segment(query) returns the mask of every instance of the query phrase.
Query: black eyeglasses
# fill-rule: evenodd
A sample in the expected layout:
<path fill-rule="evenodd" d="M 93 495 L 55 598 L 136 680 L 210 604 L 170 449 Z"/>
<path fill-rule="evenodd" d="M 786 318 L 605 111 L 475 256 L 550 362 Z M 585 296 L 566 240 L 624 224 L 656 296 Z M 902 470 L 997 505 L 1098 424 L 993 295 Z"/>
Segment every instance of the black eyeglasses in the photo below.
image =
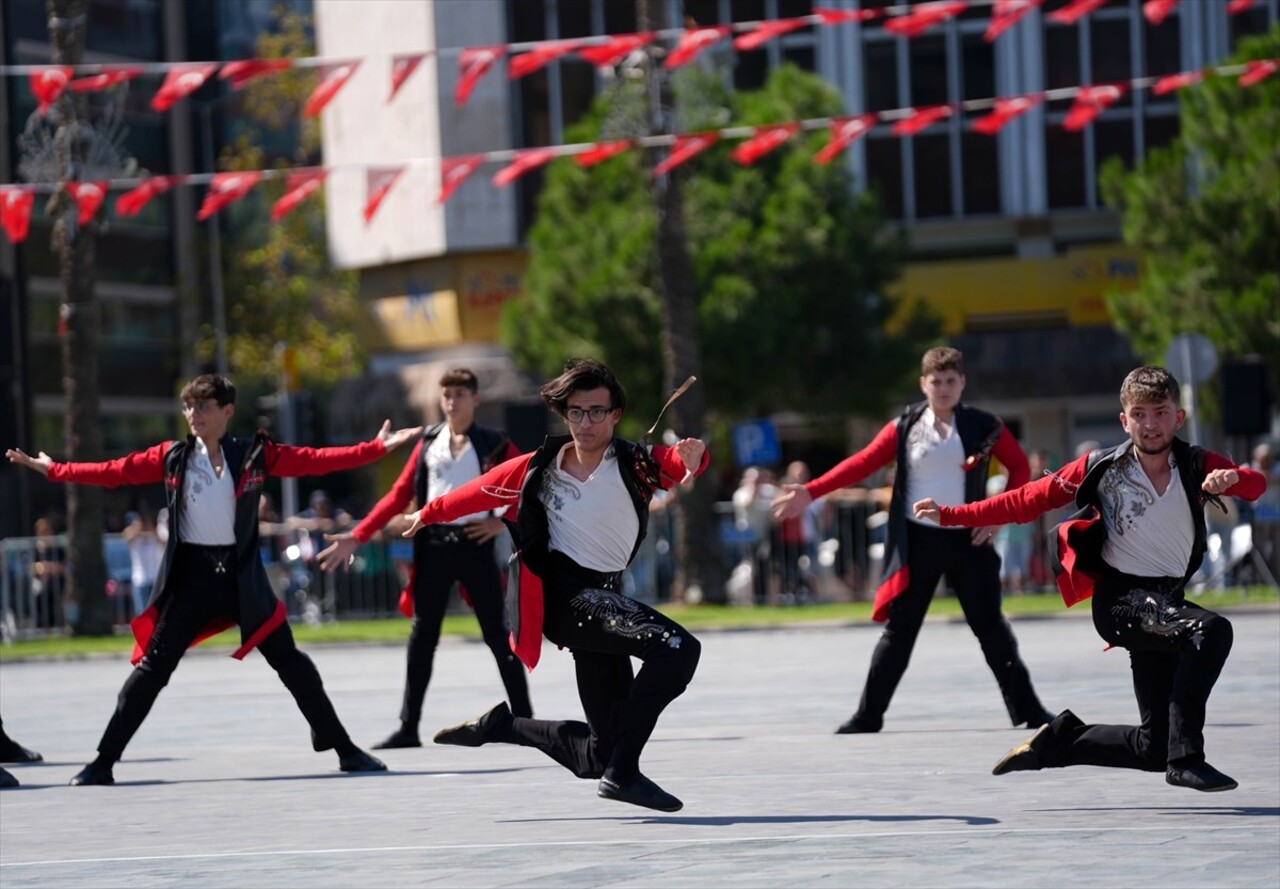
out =
<path fill-rule="evenodd" d="M 184 414 L 203 414 L 214 410 L 220 406 L 214 399 L 206 399 L 194 402 L 181 402 L 181 409 Z"/>
<path fill-rule="evenodd" d="M 598 406 L 585 409 L 576 406 L 565 408 L 564 415 L 568 423 L 576 425 L 582 423 L 584 417 L 589 418 L 592 424 L 600 424 L 615 409 L 611 407 L 602 407 Z"/>

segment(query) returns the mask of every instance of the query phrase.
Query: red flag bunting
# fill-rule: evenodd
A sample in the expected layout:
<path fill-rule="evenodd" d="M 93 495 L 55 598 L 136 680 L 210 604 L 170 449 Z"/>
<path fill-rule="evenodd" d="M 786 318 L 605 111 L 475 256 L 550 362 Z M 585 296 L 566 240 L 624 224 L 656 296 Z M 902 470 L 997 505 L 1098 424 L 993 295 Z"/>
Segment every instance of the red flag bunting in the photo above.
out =
<path fill-rule="evenodd" d="M 527 52 L 512 56 L 508 63 L 508 79 L 518 79 L 540 70 L 551 62 L 577 49 L 581 44 L 580 40 L 549 41 Z"/>
<path fill-rule="evenodd" d="M 270 212 L 270 218 L 273 223 L 279 221 L 294 210 L 311 195 L 317 191 L 324 181 L 328 171 L 321 169 L 308 169 L 291 172 L 286 178 L 285 193 L 273 205 Z"/>
<path fill-rule="evenodd" d="M 337 94 L 359 67 L 360 61 L 355 61 L 321 66 L 320 80 L 310 95 L 303 109 L 304 116 L 313 117 L 318 115 Z"/>
<path fill-rule="evenodd" d="M 595 165 L 624 152 L 630 148 L 631 144 L 629 140 L 616 140 L 597 143 L 590 149 L 574 156 L 575 162 L 584 168 Z"/>
<path fill-rule="evenodd" d="M 444 204 L 464 181 L 484 162 L 484 156 L 480 154 L 473 155 L 443 158 L 441 166 L 441 190 L 437 198 L 437 203 Z"/>
<path fill-rule="evenodd" d="M 617 64 L 633 52 L 652 43 L 656 37 L 656 32 L 642 32 L 615 36 L 607 42 L 582 48 L 578 52 L 579 57 L 598 67 L 609 67 Z"/>
<path fill-rule="evenodd" d="M 984 35 L 984 40 L 991 43 L 1001 34 L 1034 9 L 1043 4 L 1045 0 L 996 0 L 992 13 L 992 20 Z"/>
<path fill-rule="evenodd" d="M 42 116 L 46 113 L 51 105 L 57 100 L 69 83 L 73 75 L 73 68 L 68 66 L 53 66 L 42 68 L 28 75 L 31 89 L 38 102 L 38 111 Z"/>
<path fill-rule="evenodd" d="M 757 49 L 765 43 L 776 38 L 806 26 L 808 22 L 805 17 L 796 17 L 777 20 L 760 22 L 756 28 L 737 37 L 732 44 L 737 51 L 749 51 Z"/>
<path fill-rule="evenodd" d="M 876 9 L 865 9 L 851 10 L 820 8 L 814 8 L 812 13 L 821 17 L 823 26 L 831 26 L 848 23 L 869 21 L 880 16 L 883 11 Z"/>
<path fill-rule="evenodd" d="M 1257 0 L 1231 0 L 1227 7 L 1227 13 L 1230 15 L 1235 15 L 1243 12 L 1252 6 Z"/>
<path fill-rule="evenodd" d="M 424 59 L 432 53 L 399 54 L 392 57 L 392 76 L 391 91 L 387 102 L 393 100 L 403 84 L 419 66 Z"/>
<path fill-rule="evenodd" d="M 731 156 L 737 162 L 743 165 L 751 165 L 761 158 L 784 144 L 799 131 L 799 123 L 757 127 L 753 136 L 735 148 Z"/>
<path fill-rule="evenodd" d="M 917 37 L 929 29 L 957 15 L 967 7 L 969 0 L 942 0 L 942 2 L 925 3 L 915 7 L 911 13 L 886 20 L 883 25 L 886 30 L 910 38 Z"/>
<path fill-rule="evenodd" d="M 1053 21 L 1069 25 L 1075 23 L 1090 13 L 1104 5 L 1109 0 L 1073 0 L 1068 5 L 1048 14 L 1048 18 Z"/>
<path fill-rule="evenodd" d="M 366 203 L 363 213 L 364 222 L 368 225 L 380 206 L 392 188 L 405 171 L 405 165 L 395 167 L 379 167 L 371 168 L 366 171 Z"/>
<path fill-rule="evenodd" d="M 261 171 L 215 173 L 197 216 L 197 221 L 204 221 L 234 202 L 244 197 L 255 186 L 262 176 Z"/>
<path fill-rule="evenodd" d="M 1143 5 L 1143 13 L 1149 23 L 1156 25 L 1161 24 L 1177 5 L 1178 0 L 1147 0 Z"/>
<path fill-rule="evenodd" d="M 108 181 L 90 182 L 79 181 L 65 183 L 64 189 L 76 203 L 78 208 L 77 225 L 84 226 L 89 223 L 105 199 L 109 185 Z"/>
<path fill-rule="evenodd" d="M 548 163 L 558 155 L 555 148 L 535 148 L 517 152 L 512 163 L 500 170 L 492 178 L 491 182 L 496 187 L 505 187 L 529 172 Z"/>
<path fill-rule="evenodd" d="M 668 156 L 654 168 L 652 175 L 656 178 L 669 172 L 712 146 L 719 138 L 718 131 L 688 135 L 677 135 Z"/>
<path fill-rule="evenodd" d="M 918 134 L 933 124 L 952 115 L 953 109 L 949 104 L 929 107 L 910 109 L 910 115 L 898 121 L 892 126 L 891 131 L 894 135 L 905 136 Z"/>
<path fill-rule="evenodd" d="M 1063 125 L 1065 130 L 1074 132 L 1084 128 L 1109 107 L 1121 98 L 1126 89 L 1124 85 L 1108 84 L 1094 86 L 1082 87 L 1075 97 L 1074 104 L 1068 113 Z"/>
<path fill-rule="evenodd" d="M 1162 77 L 1150 88 L 1155 95 L 1163 95 L 1199 82 L 1205 77 L 1203 71 L 1193 71 L 1173 74 Z"/>
<path fill-rule="evenodd" d="M 1237 81 L 1241 87 L 1250 87 L 1260 82 L 1280 70 L 1280 60 L 1270 59 L 1268 60 L 1255 60 L 1245 62 L 1246 70 Z"/>
<path fill-rule="evenodd" d="M 458 106 L 464 105 L 479 81 L 492 67 L 495 62 L 506 54 L 506 45 L 496 45 L 492 46 L 468 48 L 461 51 L 458 61 L 458 78 L 455 90 L 455 101 Z"/>
<path fill-rule="evenodd" d="M 237 91 L 253 79 L 275 73 L 290 68 L 293 64 L 291 59 L 248 59 L 229 62 L 224 65 L 218 75 L 220 80 L 228 80 L 232 89 Z"/>
<path fill-rule="evenodd" d="M 972 126 L 974 131 L 987 135 L 994 135 L 1010 121 L 1023 114 L 1041 101 L 1042 97 L 1038 95 L 1030 95 L 1002 99 L 998 99 L 990 113 L 973 121 Z"/>
<path fill-rule="evenodd" d="M 133 189 L 117 197 L 115 206 L 117 216 L 124 218 L 135 216 L 155 197 L 183 181 L 186 177 L 172 176 L 154 176 L 146 179 Z"/>
<path fill-rule="evenodd" d="M 19 186 L 0 186 L 0 224 L 11 243 L 16 244 L 25 240 L 28 234 L 30 218 L 34 202 L 34 190 Z"/>
<path fill-rule="evenodd" d="M 134 66 L 114 68 L 103 71 L 99 74 L 76 79 L 70 82 L 69 87 L 73 92 L 98 91 L 126 82 L 141 75 L 142 68 Z"/>
<path fill-rule="evenodd" d="M 218 68 L 217 63 L 195 63 L 177 66 L 169 70 L 160 88 L 152 99 L 151 108 L 158 112 L 166 111 L 177 102 L 199 88 Z"/>
<path fill-rule="evenodd" d="M 733 31 L 728 25 L 684 30 L 677 43 L 664 61 L 664 68 L 672 69 L 691 62 L 707 48 L 725 38 Z"/>
<path fill-rule="evenodd" d="M 814 155 L 814 161 L 821 165 L 828 164 L 851 144 L 871 130 L 879 118 L 875 112 L 855 117 L 840 118 L 833 120 L 830 128 L 831 138 L 827 145 Z"/>

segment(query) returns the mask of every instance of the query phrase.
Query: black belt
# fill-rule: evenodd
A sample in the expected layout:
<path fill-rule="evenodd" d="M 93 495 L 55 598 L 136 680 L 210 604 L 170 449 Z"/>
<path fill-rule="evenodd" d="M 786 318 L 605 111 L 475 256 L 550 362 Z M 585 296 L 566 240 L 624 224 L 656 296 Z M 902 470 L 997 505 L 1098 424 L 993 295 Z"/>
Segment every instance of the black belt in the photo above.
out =
<path fill-rule="evenodd" d="M 465 525 L 455 524 L 432 524 L 426 526 L 423 532 L 428 542 L 434 544 L 448 544 L 471 543 L 475 542 L 466 534 Z"/>
<path fill-rule="evenodd" d="M 604 572 L 584 567 L 560 551 L 550 550 L 548 554 L 548 564 L 551 576 L 555 578 L 555 585 L 567 584 L 583 589 L 599 589 L 618 592 L 621 588 L 622 572 Z"/>
<path fill-rule="evenodd" d="M 179 543 L 179 548 L 193 554 L 197 554 L 206 561 L 212 569 L 214 574 L 223 575 L 234 573 L 235 561 L 235 545 L 203 545 L 187 543 Z"/>

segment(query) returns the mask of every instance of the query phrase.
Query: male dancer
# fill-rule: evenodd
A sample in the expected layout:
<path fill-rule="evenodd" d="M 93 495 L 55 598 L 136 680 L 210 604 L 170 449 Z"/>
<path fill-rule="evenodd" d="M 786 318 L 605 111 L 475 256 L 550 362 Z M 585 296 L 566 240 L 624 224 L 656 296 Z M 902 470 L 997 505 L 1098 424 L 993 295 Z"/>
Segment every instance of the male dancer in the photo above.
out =
<path fill-rule="evenodd" d="M 420 427 L 392 432 L 387 421 L 374 440 L 350 447 L 313 449 L 279 445 L 260 432 L 251 439 L 228 436 L 227 429 L 234 411 L 235 387 L 226 377 L 206 373 L 186 384 L 180 396 L 191 434 L 186 440 L 164 442 L 146 450 L 104 463 L 58 463 L 42 452 L 34 458 L 15 448 L 5 452 L 10 461 L 37 470 L 52 480 L 110 487 L 165 482 L 171 529 L 148 607 L 132 624 L 135 637 L 134 669 L 119 694 L 117 707 L 98 746 L 99 756 L 69 781 L 72 785 L 114 784 L 113 768 L 189 646 L 238 623 L 243 644 L 232 656 L 240 659 L 258 647 L 293 696 L 310 726 L 314 750 L 336 749 L 341 771 L 381 771 L 386 765 L 354 745 L 337 717 L 313 662 L 295 646 L 283 606 L 271 590 L 259 553 L 257 511 L 265 476 L 317 475 L 356 467 L 374 461 L 421 431 Z"/>
<path fill-rule="evenodd" d="M 1016 489 L 1028 481 L 1028 463 L 1019 445 L 998 417 L 960 403 L 965 384 L 962 354 L 954 348 L 938 347 L 923 354 L 920 387 L 927 400 L 909 407 L 899 418 L 886 424 L 868 446 L 807 485 L 788 484 L 773 504 L 780 519 L 798 518 L 815 498 L 860 481 L 892 461 L 897 461 L 884 561 L 884 578 L 876 593 L 872 619 L 888 623 L 875 649 L 858 710 L 836 730 L 840 734 L 880 732 L 886 710 L 905 670 L 939 579 L 946 574 L 1000 689 L 1012 724 L 1038 728 L 1053 717 L 1038 700 L 1011 627 L 1002 614 L 999 559 L 991 545 L 997 527 L 980 527 L 972 535 L 937 529 L 910 519 L 908 505 L 928 495 L 953 506 L 985 498 L 988 460 L 993 454 L 1009 471 L 1008 489 Z"/>
<path fill-rule="evenodd" d="M 500 741 L 538 748 L 579 777 L 599 780 L 598 796 L 664 811 L 678 811 L 683 803 L 639 772 L 639 757 L 663 709 L 686 689 L 699 661 L 700 643 L 675 621 L 620 593 L 620 575 L 634 556 L 646 532 L 650 500 L 656 488 L 669 489 L 710 462 L 703 441 L 685 438 L 672 447 L 640 445 L 613 437 L 626 404 L 623 390 L 607 366 L 592 360 L 570 360 L 563 373 L 539 390 L 544 402 L 568 423 L 569 436 L 550 436 L 535 453 L 507 461 L 472 482 L 429 503 L 415 515 L 408 537 L 427 525 L 518 502 L 515 532 L 520 558 L 520 625 L 512 628 L 516 651 L 531 668 L 536 663 L 541 635 L 572 652 L 586 722 L 540 720 L 514 716 L 503 702 L 476 720 L 437 733 L 435 743 L 471 746 Z M 643 661 L 640 671 L 633 675 L 631 656 Z M 533 647 L 523 644 L 532 635 Z"/>
<path fill-rule="evenodd" d="M 44 759 L 41 754 L 27 748 L 10 738 L 4 730 L 2 720 L 0 720 L 0 762 L 7 763 L 21 763 L 39 762 Z M 19 779 L 0 766 L 0 788 L 14 787 L 19 786 Z"/>
<path fill-rule="evenodd" d="M 1050 476 L 983 502 L 955 508 L 924 499 L 914 504 L 916 518 L 948 526 L 1030 521 L 1046 511 L 1074 502 L 1080 511 L 1058 527 L 1059 588 L 1068 606 L 1091 596 L 1094 626 L 1108 644 L 1128 648 L 1140 725 L 1086 725 L 1067 709 L 995 765 L 993 774 L 1084 764 L 1165 772 L 1167 783 L 1207 792 L 1232 790 L 1238 783 L 1206 762 L 1203 733 L 1207 701 L 1231 648 L 1233 633 L 1228 619 L 1185 601 L 1185 587 L 1206 554 L 1205 499 L 1219 503 L 1218 495 L 1256 500 L 1266 488 L 1266 478 L 1218 454 L 1189 444 L 1175 435 L 1185 420 L 1176 379 L 1165 368 L 1146 366 L 1133 370 L 1122 383 L 1120 422 L 1129 439 L 1117 447 L 1092 450 Z"/>
<path fill-rule="evenodd" d="M 475 611 L 485 641 L 496 660 L 513 715 L 532 716 L 524 670 L 510 648 L 503 616 L 501 580 L 494 554 L 494 538 L 506 530 L 502 521 L 486 509 L 449 524 L 434 524 L 414 538 L 414 561 L 409 583 L 401 597 L 401 610 L 414 618 L 407 650 L 407 671 L 399 728 L 374 749 L 421 747 L 418 728 L 451 587 L 460 582 Z M 432 501 L 520 453 L 505 433 L 473 422 L 479 401 L 477 376 L 469 369 L 460 368 L 447 371 L 440 380 L 440 404 L 445 420 L 428 428 L 407 462 L 395 485 L 351 532 L 325 535 L 333 543 L 319 554 L 321 566 L 328 571 L 347 565 L 358 547 L 383 528 L 391 518 L 402 515 L 412 499 L 421 505 Z"/>

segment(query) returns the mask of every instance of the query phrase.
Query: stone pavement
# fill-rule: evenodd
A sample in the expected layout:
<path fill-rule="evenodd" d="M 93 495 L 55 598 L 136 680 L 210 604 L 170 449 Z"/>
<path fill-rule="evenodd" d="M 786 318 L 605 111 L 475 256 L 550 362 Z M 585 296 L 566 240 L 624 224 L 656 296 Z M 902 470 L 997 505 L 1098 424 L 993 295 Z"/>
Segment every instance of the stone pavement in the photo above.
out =
<path fill-rule="evenodd" d="M 837 737 L 831 731 L 851 713 L 878 632 L 873 626 L 703 633 L 703 664 L 689 691 L 668 710 L 642 760 L 646 773 L 686 802 L 683 811 L 668 815 L 597 799 L 594 788 L 530 749 L 502 745 L 384 751 L 390 773 L 348 776 L 336 771 L 336 756 L 311 752 L 305 722 L 259 655 L 239 664 L 222 654 L 193 653 L 184 662 L 115 772 L 116 787 L 71 788 L 65 783 L 90 757 L 129 667 L 121 660 L 5 664 L 0 671 L 0 710 L 13 737 L 45 754 L 45 764 L 11 767 L 23 787 L 0 792 L 0 888 L 26 887 L 671 886 L 1044 886 L 1280 886 L 1280 612 L 1232 613 L 1236 646 L 1209 707 L 1210 761 L 1241 782 L 1238 791 L 1209 795 L 1167 786 L 1159 774 L 1086 768 L 991 777 L 991 764 L 1029 732 L 1011 728 L 976 642 L 962 623 L 929 622 L 881 734 Z M 1044 703 L 1094 722 L 1132 722 L 1136 717 L 1124 651 L 1103 652 L 1089 620 L 1071 616 L 1014 623 Z M 319 647 L 311 650 L 342 717 L 360 744 L 371 744 L 395 727 L 404 663 L 401 648 Z M 438 652 L 423 734 L 481 713 L 500 698 L 500 683 L 488 651 L 479 643 L 448 639 Z M 570 656 L 548 645 L 530 687 L 539 716 L 579 716 Z"/>

